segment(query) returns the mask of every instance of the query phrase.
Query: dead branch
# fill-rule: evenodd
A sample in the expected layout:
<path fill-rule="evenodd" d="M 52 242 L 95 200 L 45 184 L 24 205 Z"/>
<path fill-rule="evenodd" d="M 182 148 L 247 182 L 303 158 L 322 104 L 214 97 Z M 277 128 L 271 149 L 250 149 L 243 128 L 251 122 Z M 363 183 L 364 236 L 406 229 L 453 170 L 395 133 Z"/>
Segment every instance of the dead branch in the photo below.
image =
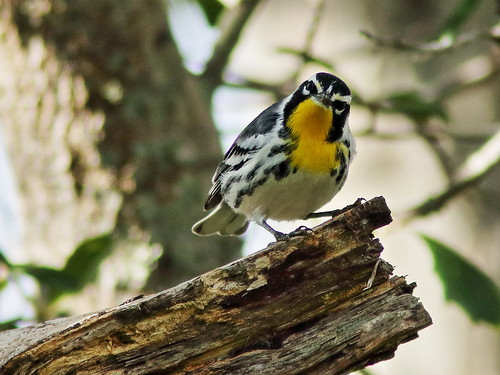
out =
<path fill-rule="evenodd" d="M 207 273 L 163 292 L 129 301 L 119 306 L 83 316 L 59 319 L 29 327 L 0 333 L 0 374 L 7 374 L 189 374 L 333 374 L 346 373 L 392 357 L 399 344 L 415 338 L 419 330 L 431 324 L 431 318 L 416 297 L 412 295 L 414 284 L 408 285 L 403 277 L 391 276 L 392 266 L 378 259 L 383 247 L 372 234 L 373 229 L 389 224 L 392 218 L 383 198 L 379 197 L 364 203 L 347 207 L 344 212 L 314 229 L 311 234 L 285 242 L 273 243 L 264 250 Z M 373 287 L 367 289 L 366 285 L 377 264 Z"/>

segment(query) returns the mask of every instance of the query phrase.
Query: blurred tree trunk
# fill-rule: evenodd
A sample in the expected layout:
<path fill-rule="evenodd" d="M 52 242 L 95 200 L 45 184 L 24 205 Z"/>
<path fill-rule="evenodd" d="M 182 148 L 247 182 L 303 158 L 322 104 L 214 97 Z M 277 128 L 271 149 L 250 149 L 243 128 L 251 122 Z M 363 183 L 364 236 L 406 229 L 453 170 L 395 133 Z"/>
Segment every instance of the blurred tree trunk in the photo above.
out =
<path fill-rule="evenodd" d="M 165 288 L 229 261 L 238 255 L 238 239 L 199 238 L 191 234 L 190 227 L 202 214 L 201 210 L 213 169 L 220 156 L 219 142 L 210 114 L 211 94 L 202 80 L 186 71 L 169 29 L 164 1 L 105 0 L 93 1 L 78 0 L 56 1 L 5 0 L 0 4 L 0 93 L 0 120 L 20 189 L 24 216 L 23 248 L 29 258 L 59 265 L 81 240 L 112 230 L 119 242 L 138 245 L 146 243 L 160 244 L 164 252 L 148 282 L 150 291 Z"/>

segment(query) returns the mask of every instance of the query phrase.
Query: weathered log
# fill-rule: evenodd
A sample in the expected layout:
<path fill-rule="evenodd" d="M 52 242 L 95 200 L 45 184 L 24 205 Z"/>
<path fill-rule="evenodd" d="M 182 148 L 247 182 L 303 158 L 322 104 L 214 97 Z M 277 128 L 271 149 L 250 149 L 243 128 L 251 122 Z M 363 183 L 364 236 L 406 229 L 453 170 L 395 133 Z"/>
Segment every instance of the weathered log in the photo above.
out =
<path fill-rule="evenodd" d="M 29 327 L 0 333 L 0 374 L 7 374 L 215 374 L 329 374 L 346 373 L 392 357 L 399 344 L 416 338 L 419 330 L 431 324 L 431 318 L 412 292 L 416 284 L 408 284 L 402 276 L 391 276 L 393 267 L 378 257 L 384 248 L 372 234 L 373 230 L 391 222 L 390 212 L 383 198 L 379 197 L 364 203 L 347 207 L 342 213 L 314 229 L 310 234 L 284 242 L 272 243 L 264 250 L 209 272 L 163 292 L 129 301 L 119 306 L 83 316 L 59 319 Z M 370 288 L 365 287 L 371 277 L 374 283 Z"/>

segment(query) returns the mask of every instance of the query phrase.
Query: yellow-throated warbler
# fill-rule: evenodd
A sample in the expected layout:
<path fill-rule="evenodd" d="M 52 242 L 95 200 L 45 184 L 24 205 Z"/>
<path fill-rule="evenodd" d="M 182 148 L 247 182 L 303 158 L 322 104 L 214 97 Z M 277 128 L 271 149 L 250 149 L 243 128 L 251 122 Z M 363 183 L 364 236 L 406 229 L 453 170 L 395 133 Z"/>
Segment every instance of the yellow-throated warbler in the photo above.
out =
<path fill-rule="evenodd" d="M 350 89 L 341 79 L 328 73 L 321 72 L 314 75 L 304 82 L 290 95 L 267 108 L 261 113 L 243 130 L 229 149 L 215 172 L 205 210 L 214 209 L 211 213 L 193 226 L 193 232 L 200 235 L 209 235 L 217 233 L 223 235 L 240 235 L 246 231 L 249 221 L 254 221 L 274 235 L 277 240 L 285 240 L 292 236 L 304 234 L 304 228 L 285 235 L 271 227 L 265 220 L 270 219 L 281 221 L 307 218 L 310 214 L 330 201 L 342 187 L 346 179 L 349 166 L 355 153 L 355 143 L 348 125 L 351 99 Z"/>

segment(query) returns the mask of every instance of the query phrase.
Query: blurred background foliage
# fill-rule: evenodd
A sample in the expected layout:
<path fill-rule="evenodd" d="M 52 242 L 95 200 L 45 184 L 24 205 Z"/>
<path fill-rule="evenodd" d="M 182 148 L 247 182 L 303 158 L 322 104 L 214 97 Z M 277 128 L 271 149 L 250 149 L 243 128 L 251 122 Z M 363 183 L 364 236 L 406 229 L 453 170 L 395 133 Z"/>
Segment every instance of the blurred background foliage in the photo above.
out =
<path fill-rule="evenodd" d="M 384 257 L 420 286 L 416 291 L 436 322 L 416 342 L 400 347 L 396 359 L 369 369 L 375 374 L 499 373 L 500 295 L 499 286 L 500 194 L 500 43 L 499 4 L 488 0 L 420 1 L 255 1 L 181 0 L 140 2 L 103 0 L 97 1 L 6 1 L 1 6 L 0 54 L 4 78 L 0 82 L 2 134 L 18 192 L 4 199 L 17 200 L 23 229 L 14 241 L 0 243 L 0 329 L 8 329 L 62 315 L 82 313 L 116 304 L 139 293 L 160 290 L 241 256 L 242 241 L 224 238 L 198 239 L 189 233 L 190 224 L 203 215 L 201 209 L 213 169 L 229 142 L 263 108 L 290 92 L 302 80 L 317 70 L 327 70 L 343 78 L 355 92 L 350 124 L 358 141 L 359 153 L 346 186 L 332 204 L 337 208 L 362 196 L 384 195 L 394 211 L 395 223 L 377 233 L 385 247 Z M 242 250 L 247 252 L 259 249 L 272 239 L 252 227 Z"/>

